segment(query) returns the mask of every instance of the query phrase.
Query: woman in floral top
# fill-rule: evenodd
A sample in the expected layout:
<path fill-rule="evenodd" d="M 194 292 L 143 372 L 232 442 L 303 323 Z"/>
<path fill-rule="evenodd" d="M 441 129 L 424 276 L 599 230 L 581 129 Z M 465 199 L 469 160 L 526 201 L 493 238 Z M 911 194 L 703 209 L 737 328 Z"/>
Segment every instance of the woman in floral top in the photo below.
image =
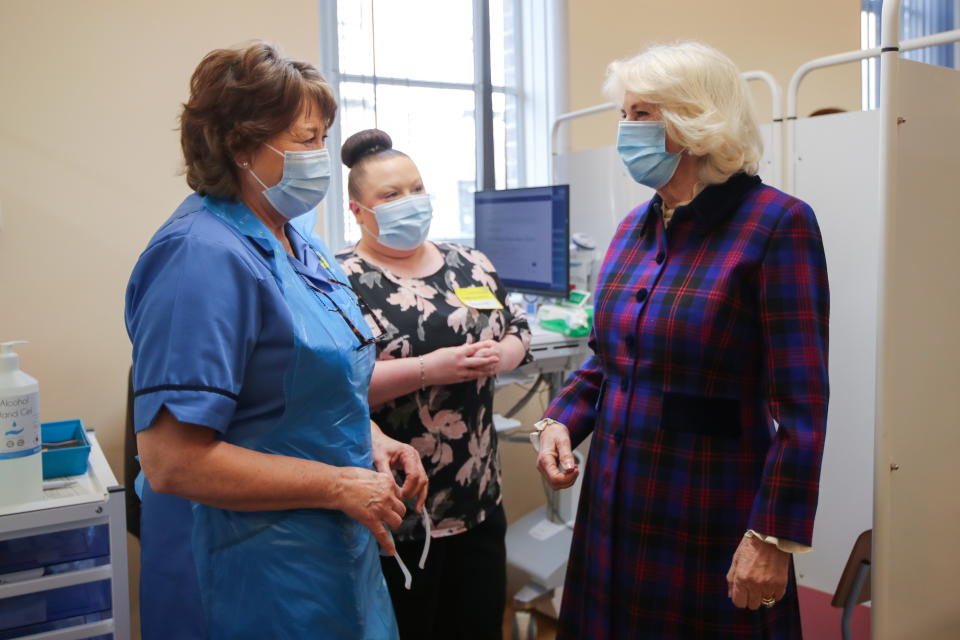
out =
<path fill-rule="evenodd" d="M 363 233 L 357 245 L 337 256 L 355 289 L 371 309 L 366 318 L 374 332 L 382 334 L 369 394 L 372 416 L 385 433 L 418 449 L 431 482 L 426 507 L 432 522 L 432 546 L 424 570 L 414 570 L 412 589 L 406 591 L 402 574 L 393 559 L 384 557 L 383 568 L 392 596 L 402 638 L 500 638 L 505 596 L 505 517 L 501 503 L 500 464 L 492 419 L 493 375 L 514 369 L 528 358 L 529 329 L 522 310 L 507 303 L 506 294 L 490 261 L 480 252 L 458 244 L 425 242 L 432 212 L 418 169 L 407 155 L 393 149 L 390 137 L 380 130 L 366 130 L 349 137 L 341 151 L 344 164 L 351 168 L 348 183 L 350 206 Z M 410 511 L 401 528 L 394 532 L 398 553 L 408 567 L 416 568 L 426 533 L 420 517 Z"/>

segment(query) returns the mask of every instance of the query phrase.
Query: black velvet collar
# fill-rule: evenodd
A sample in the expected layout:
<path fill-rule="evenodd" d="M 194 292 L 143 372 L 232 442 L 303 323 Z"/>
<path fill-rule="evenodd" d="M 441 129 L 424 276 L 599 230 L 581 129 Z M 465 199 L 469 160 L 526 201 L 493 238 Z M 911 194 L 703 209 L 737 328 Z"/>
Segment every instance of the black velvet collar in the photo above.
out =
<path fill-rule="evenodd" d="M 711 232 L 730 218 L 749 194 L 762 182 L 759 176 L 737 173 L 729 178 L 726 182 L 707 186 L 695 199 L 688 204 L 677 208 L 674 213 L 674 219 L 692 216 L 699 228 L 705 233 Z M 659 219 L 661 214 L 662 197 L 657 193 L 650 203 L 650 208 L 643 224 L 644 234 L 653 219 Z"/>

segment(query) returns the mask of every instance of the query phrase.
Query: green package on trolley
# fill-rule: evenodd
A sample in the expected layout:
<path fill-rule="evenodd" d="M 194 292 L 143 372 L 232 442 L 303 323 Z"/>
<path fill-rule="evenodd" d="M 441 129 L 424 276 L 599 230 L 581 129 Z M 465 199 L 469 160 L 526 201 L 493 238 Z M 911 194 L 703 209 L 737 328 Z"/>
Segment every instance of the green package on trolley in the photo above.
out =
<path fill-rule="evenodd" d="M 544 329 L 559 333 L 565 336 L 577 338 L 587 336 L 592 328 L 593 320 L 593 309 L 587 302 L 590 296 L 589 292 L 575 290 L 570 292 L 567 299 L 555 304 L 544 304 L 540 306 L 537 316 L 539 325 Z"/>

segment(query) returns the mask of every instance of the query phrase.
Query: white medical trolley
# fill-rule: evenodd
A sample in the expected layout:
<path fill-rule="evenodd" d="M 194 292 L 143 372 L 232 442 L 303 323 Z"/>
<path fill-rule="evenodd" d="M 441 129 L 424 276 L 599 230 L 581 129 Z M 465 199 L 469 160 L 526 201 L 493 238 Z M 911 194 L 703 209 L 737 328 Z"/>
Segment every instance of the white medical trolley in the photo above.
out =
<path fill-rule="evenodd" d="M 129 596 L 127 566 L 125 492 L 109 467 L 94 432 L 87 431 L 91 447 L 88 470 L 85 475 L 70 477 L 77 484 L 45 491 L 41 501 L 0 510 L 0 639 L 15 638 L 34 640 L 130 640 Z"/>

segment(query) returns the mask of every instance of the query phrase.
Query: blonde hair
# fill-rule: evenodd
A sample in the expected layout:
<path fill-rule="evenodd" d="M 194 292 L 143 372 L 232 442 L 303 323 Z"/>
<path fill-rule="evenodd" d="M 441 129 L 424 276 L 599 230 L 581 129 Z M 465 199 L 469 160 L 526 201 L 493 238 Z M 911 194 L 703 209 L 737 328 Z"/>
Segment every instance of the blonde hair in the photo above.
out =
<path fill-rule="evenodd" d="M 632 58 L 611 62 L 608 68 L 603 90 L 612 101 L 620 102 L 626 92 L 636 94 L 644 101 L 657 105 L 666 124 L 668 135 L 690 154 L 700 158 L 700 181 L 707 184 L 723 183 L 735 173 L 756 174 L 762 153 L 762 142 L 752 100 L 738 68 L 725 54 L 703 43 L 688 41 L 673 44 L 652 46 Z"/>

